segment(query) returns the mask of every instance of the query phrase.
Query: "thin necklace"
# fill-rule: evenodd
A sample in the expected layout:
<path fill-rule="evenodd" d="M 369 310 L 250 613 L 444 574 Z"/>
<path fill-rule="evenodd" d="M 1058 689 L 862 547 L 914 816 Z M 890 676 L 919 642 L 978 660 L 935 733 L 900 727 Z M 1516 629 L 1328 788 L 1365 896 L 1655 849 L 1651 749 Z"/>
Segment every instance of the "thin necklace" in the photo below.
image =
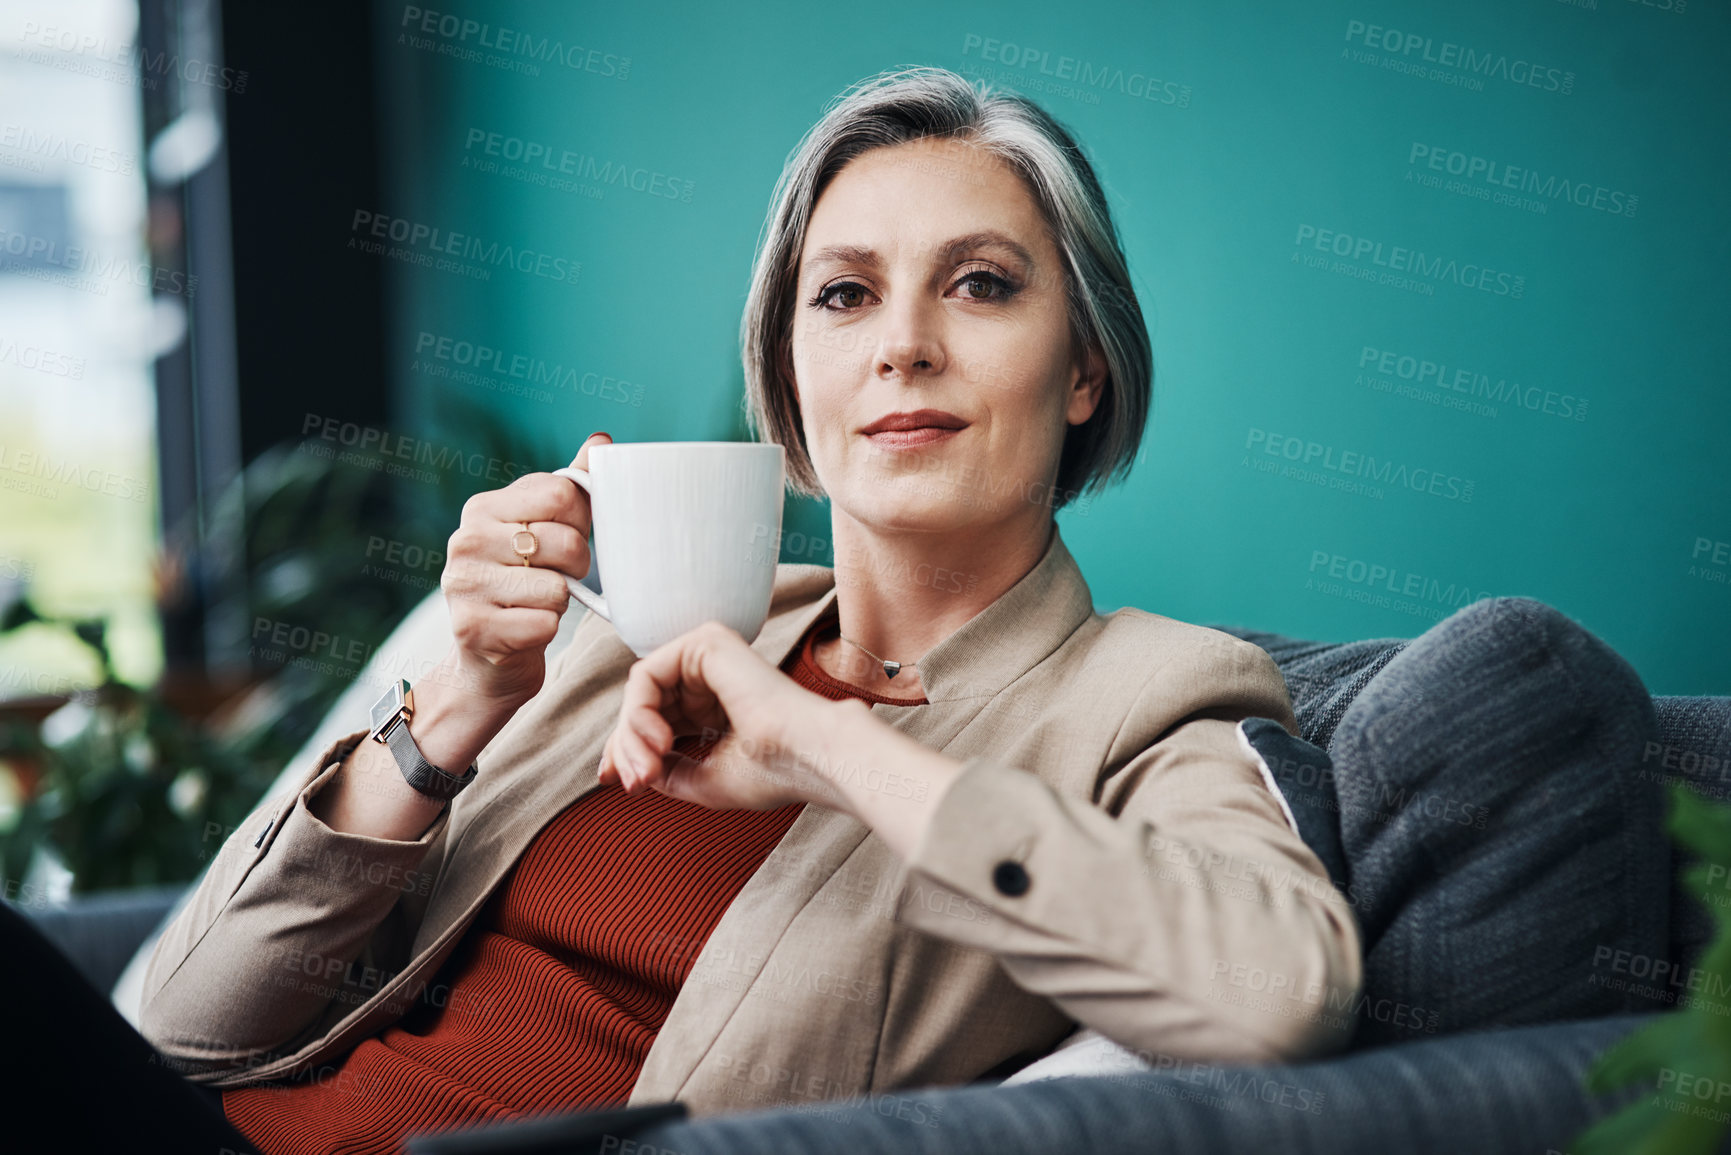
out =
<path fill-rule="evenodd" d="M 899 662 L 885 659 L 874 653 L 859 643 L 841 634 L 838 627 L 838 637 L 865 652 L 876 661 L 880 662 L 887 678 L 893 680 L 903 668 L 917 668 L 918 663 L 912 662 Z"/>

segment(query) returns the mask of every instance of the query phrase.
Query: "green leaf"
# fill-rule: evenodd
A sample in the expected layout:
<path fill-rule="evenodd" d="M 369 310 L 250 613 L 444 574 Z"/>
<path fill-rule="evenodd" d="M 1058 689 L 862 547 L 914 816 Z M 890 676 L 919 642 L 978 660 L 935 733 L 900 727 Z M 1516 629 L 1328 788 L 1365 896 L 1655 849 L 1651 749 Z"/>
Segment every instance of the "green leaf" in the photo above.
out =
<path fill-rule="evenodd" d="M 36 611 L 27 597 L 17 600 L 5 608 L 4 614 L 0 614 L 0 633 L 10 632 L 28 624 L 48 621 Z"/>
<path fill-rule="evenodd" d="M 1672 783 L 1667 828 L 1673 839 L 1699 859 L 1682 874 L 1683 888 L 1707 905 L 1717 925 L 1717 934 L 1687 975 L 1679 1009 L 1648 1024 L 1606 1051 L 1587 1073 L 1586 1088 L 1596 1096 L 1644 1085 L 1652 1092 L 1591 1126 L 1570 1145 L 1574 1155 L 1710 1155 L 1719 1149 L 1731 1123 L 1731 1113 L 1717 1104 L 1731 1097 L 1731 902 L 1731 807 L 1712 803 L 1681 784 Z"/>

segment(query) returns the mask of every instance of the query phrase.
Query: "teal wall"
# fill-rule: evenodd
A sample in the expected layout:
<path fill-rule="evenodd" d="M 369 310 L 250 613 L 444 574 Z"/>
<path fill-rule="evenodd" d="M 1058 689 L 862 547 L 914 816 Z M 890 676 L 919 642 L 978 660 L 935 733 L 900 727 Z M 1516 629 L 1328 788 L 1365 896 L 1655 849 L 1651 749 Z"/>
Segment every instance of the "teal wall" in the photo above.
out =
<path fill-rule="evenodd" d="M 1486 594 L 1535 596 L 1579 619 L 1629 659 L 1655 693 L 1731 692 L 1731 419 L 1727 191 L 1731 184 L 1731 17 L 1704 0 L 1474 0 L 1464 3 L 1227 0 L 1108 5 L 879 3 L 865 6 L 467 3 L 438 9 L 478 27 L 446 36 L 400 5 L 378 7 L 387 203 L 369 208 L 403 222 L 531 251 L 543 275 L 477 263 L 450 271 L 391 256 L 394 382 L 405 428 L 460 440 L 464 422 L 442 406 L 452 396 L 485 406 L 565 463 L 587 432 L 604 428 L 619 440 L 737 437 L 741 377 L 736 334 L 754 247 L 783 158 L 831 97 L 855 80 L 890 66 L 930 63 L 1021 88 L 1073 129 L 1105 182 L 1155 344 L 1155 408 L 1142 457 L 1130 481 L 1059 517 L 1102 611 L 1129 604 L 1194 622 L 1233 623 L 1323 639 L 1416 635 L 1464 602 Z M 516 180 L 486 154 L 485 133 L 561 152 L 616 169 L 643 170 L 644 187 L 561 188 Z M 501 352 L 477 380 L 450 377 L 461 340 Z M 788 525 L 826 538 L 824 506 L 797 502 Z M 560 379 L 526 397 L 511 356 Z M 562 45 L 568 64 L 533 54 L 544 40 Z"/>

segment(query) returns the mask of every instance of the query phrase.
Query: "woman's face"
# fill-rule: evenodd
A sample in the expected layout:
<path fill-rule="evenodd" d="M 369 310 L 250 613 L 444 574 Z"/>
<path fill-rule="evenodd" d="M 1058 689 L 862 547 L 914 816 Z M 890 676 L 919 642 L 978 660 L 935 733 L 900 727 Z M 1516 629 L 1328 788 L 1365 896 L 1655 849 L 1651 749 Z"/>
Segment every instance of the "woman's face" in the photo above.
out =
<path fill-rule="evenodd" d="M 1007 163 L 962 141 L 927 139 L 877 148 L 853 160 L 832 180 L 814 207 L 800 259 L 791 354 L 805 437 L 817 475 L 836 510 L 877 529 L 944 531 L 1025 517 L 1042 526 L 1048 518 L 1065 430 L 1090 418 L 1099 400 L 1105 369 L 1097 353 L 1079 362 L 1071 345 L 1059 251 L 1031 194 Z M 912 430 L 869 432 L 886 416 L 918 412 Z"/>

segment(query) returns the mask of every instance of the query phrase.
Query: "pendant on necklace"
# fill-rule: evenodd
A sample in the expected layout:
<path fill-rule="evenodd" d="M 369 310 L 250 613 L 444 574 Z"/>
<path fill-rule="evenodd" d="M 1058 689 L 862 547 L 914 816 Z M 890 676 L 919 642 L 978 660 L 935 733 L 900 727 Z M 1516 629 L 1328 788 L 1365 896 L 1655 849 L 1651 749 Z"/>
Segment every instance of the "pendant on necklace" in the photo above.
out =
<path fill-rule="evenodd" d="M 887 678 L 894 679 L 902 668 L 901 663 L 887 660 L 883 662 L 883 668 Z"/>

